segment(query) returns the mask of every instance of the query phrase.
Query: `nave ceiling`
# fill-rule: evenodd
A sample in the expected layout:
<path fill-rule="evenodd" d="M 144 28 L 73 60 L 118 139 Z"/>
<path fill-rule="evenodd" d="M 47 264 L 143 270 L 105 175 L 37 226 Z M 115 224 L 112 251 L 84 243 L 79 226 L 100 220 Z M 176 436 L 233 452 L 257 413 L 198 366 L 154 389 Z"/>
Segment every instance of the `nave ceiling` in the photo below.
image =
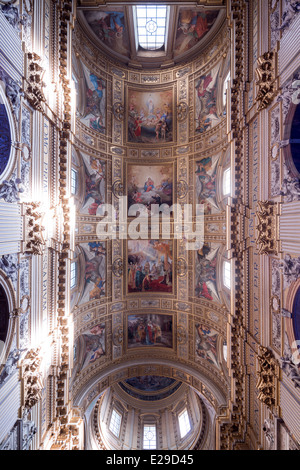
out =
<path fill-rule="evenodd" d="M 2 316 L 0 326 L 0 411 L 5 417 L 0 423 L 0 449 L 14 447 L 50 449 L 142 449 L 142 430 L 148 429 L 148 442 L 165 449 L 233 449 L 298 448 L 299 440 L 299 278 L 299 165 L 297 131 L 299 124 L 299 72 L 296 57 L 299 2 L 288 0 L 238 0 L 159 1 L 156 10 L 147 11 L 143 2 L 123 2 L 112 0 L 51 1 L 18 0 L 0 3 L 0 107 L 1 132 L 0 163 L 0 299 Z M 162 33 L 162 7 L 166 5 L 166 32 Z M 146 29 L 149 36 L 137 31 L 140 20 Z M 182 437 L 180 422 L 185 420 L 186 434 Z M 154 205 L 164 206 L 158 218 Z M 3 31 L 12 44 L 4 40 Z"/>

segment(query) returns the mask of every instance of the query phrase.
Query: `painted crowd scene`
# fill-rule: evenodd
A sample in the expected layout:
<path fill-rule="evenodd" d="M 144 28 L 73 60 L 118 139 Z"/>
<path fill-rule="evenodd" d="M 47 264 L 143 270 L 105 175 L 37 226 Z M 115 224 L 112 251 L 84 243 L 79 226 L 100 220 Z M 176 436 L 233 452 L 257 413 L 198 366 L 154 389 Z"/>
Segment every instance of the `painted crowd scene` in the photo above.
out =
<path fill-rule="evenodd" d="M 145 206 L 145 210 L 149 213 L 151 209 L 151 204 L 166 204 L 170 207 L 173 202 L 173 167 L 170 165 L 153 165 L 149 166 L 137 165 L 128 165 L 127 177 L 128 179 L 128 208 L 135 204 L 141 204 Z"/>
<path fill-rule="evenodd" d="M 172 293 L 172 283 L 173 279 L 172 270 L 173 255 L 172 250 L 172 242 L 169 240 L 158 241 L 160 240 L 128 240 L 128 293 L 139 292 L 153 292 Z"/>
<path fill-rule="evenodd" d="M 128 142 L 158 144 L 173 141 L 173 90 L 169 89 L 157 91 L 142 91 L 135 89 L 129 89 L 128 94 Z"/>
<path fill-rule="evenodd" d="M 128 348 L 142 347 L 146 346 L 155 347 L 155 346 L 171 348 L 173 343 L 172 336 L 172 315 L 163 315 L 143 314 L 141 315 L 132 315 L 128 316 Z"/>

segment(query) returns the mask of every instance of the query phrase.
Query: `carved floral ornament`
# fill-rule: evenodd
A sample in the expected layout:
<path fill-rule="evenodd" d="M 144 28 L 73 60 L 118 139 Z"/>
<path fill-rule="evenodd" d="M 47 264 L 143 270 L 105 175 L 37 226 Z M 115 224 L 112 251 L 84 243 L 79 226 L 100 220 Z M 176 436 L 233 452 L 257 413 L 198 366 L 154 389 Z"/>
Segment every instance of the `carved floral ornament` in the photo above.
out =
<path fill-rule="evenodd" d="M 258 66 L 256 70 L 256 83 L 258 87 L 258 91 L 256 99 L 259 103 L 259 107 L 258 110 L 266 109 L 275 97 L 277 93 L 276 79 L 275 72 L 275 54 L 272 50 L 272 52 L 267 52 L 258 58 L 257 62 Z"/>
<path fill-rule="evenodd" d="M 43 387 L 42 376 L 40 370 L 39 371 L 42 360 L 40 354 L 40 348 L 36 348 L 28 351 L 24 359 L 22 366 L 23 371 L 22 375 L 24 388 L 24 405 L 27 409 L 31 408 L 40 400 Z"/>
<path fill-rule="evenodd" d="M 27 82 L 25 87 L 25 91 L 27 99 L 31 106 L 35 109 L 39 111 L 43 111 L 42 103 L 46 101 L 45 95 L 43 90 L 46 85 L 43 81 L 45 71 L 41 65 L 41 57 L 34 53 L 27 53 L 27 66 L 28 72 Z"/>
<path fill-rule="evenodd" d="M 43 248 L 45 245 L 45 240 L 43 234 L 45 228 L 41 224 L 44 214 L 38 210 L 40 206 L 40 202 L 33 202 L 30 204 L 25 204 L 25 224 L 26 228 L 25 233 L 25 248 L 24 252 L 30 254 L 43 255 Z"/>
<path fill-rule="evenodd" d="M 260 345 L 258 358 L 259 370 L 257 371 L 258 379 L 256 385 L 258 392 L 258 399 L 267 406 L 272 409 L 278 406 L 278 383 L 280 375 L 280 367 L 273 354 L 268 348 L 261 346 Z"/>
<path fill-rule="evenodd" d="M 258 223 L 256 227 L 258 234 L 256 241 L 259 246 L 259 254 L 278 254 L 277 227 L 278 209 L 276 204 L 272 202 L 268 201 L 262 202 L 258 200 L 258 208 L 256 212 L 256 216 Z"/>
<path fill-rule="evenodd" d="M 124 117 L 125 109 L 123 104 L 119 102 L 116 102 L 113 106 L 113 114 L 115 118 L 119 121 L 123 121 L 124 119 Z"/>

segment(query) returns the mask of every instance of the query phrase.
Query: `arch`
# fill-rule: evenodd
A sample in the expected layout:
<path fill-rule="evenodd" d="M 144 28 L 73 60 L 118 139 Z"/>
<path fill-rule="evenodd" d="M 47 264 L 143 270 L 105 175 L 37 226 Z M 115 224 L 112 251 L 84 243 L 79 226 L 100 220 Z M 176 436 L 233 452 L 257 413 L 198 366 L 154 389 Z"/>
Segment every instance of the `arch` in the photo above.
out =
<path fill-rule="evenodd" d="M 153 367 L 157 366 L 162 368 L 159 375 L 175 378 L 188 385 L 196 391 L 200 397 L 210 404 L 210 407 L 218 411 L 220 407 L 227 406 L 227 398 L 223 389 L 214 383 L 208 378 L 193 368 L 186 365 L 181 365 L 176 362 L 167 360 L 154 358 L 150 359 L 140 358 L 136 358 L 127 363 L 118 364 L 108 367 L 99 373 L 84 380 L 80 389 L 74 392 L 74 406 L 83 408 L 84 412 L 89 406 L 92 401 L 112 385 L 126 379 L 131 378 L 137 375 L 148 375 L 144 372 L 138 373 L 138 367 Z M 76 379 L 72 386 L 74 390 L 76 386 Z"/>
<path fill-rule="evenodd" d="M 286 144 L 283 149 L 284 160 L 290 173 L 292 177 L 299 178 L 300 180 L 300 143 L 299 139 L 300 119 L 300 104 L 295 104 L 292 102 L 289 109 L 284 126 L 283 138 L 283 142 Z"/>
<path fill-rule="evenodd" d="M 285 306 L 286 310 L 291 314 L 291 318 L 285 318 L 285 328 L 288 340 L 292 355 L 294 360 L 300 360 L 300 278 L 296 282 L 292 283 L 287 295 Z"/>
<path fill-rule="evenodd" d="M 299 341 L 299 350 L 300 348 L 300 286 L 299 286 L 295 294 L 293 301 L 292 317 L 293 325 L 294 336 L 296 341 Z"/>
<path fill-rule="evenodd" d="M 7 98 L 4 89 L 3 82 L 0 81 L 0 126 L 1 130 L 0 141 L 0 184 L 9 178 L 15 166 L 16 152 L 14 145 L 16 141 L 16 130 L 14 117 L 12 112 L 11 107 Z"/>

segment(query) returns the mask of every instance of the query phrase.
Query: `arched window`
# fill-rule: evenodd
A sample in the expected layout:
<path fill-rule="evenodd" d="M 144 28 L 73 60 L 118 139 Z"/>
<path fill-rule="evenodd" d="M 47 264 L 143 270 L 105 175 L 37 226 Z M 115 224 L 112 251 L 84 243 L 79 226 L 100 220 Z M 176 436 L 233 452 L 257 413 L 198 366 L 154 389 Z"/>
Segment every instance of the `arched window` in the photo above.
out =
<path fill-rule="evenodd" d="M 292 319 L 293 321 L 293 327 L 295 339 L 297 341 L 299 341 L 298 348 L 299 350 L 300 348 L 300 287 L 299 287 L 294 298 L 293 305 Z"/>
<path fill-rule="evenodd" d="M 10 121 L 10 116 L 7 110 L 10 109 L 6 106 L 4 97 L 1 93 L 1 86 L 0 89 L 0 130 L 1 128 L 0 137 L 0 178 L 1 180 L 5 179 L 5 171 L 9 163 L 12 151 L 12 127 Z"/>
<path fill-rule="evenodd" d="M 4 289 L 2 285 L 0 285 L 0 341 L 5 342 L 8 330 L 9 318 L 9 305 L 7 297 Z M 0 353 L 1 355 L 1 350 Z"/>
<path fill-rule="evenodd" d="M 299 136 L 300 128 L 300 104 L 298 104 L 296 108 L 291 127 L 290 140 L 290 146 L 292 159 L 295 167 L 298 173 L 298 177 L 300 177 L 300 140 Z"/>

